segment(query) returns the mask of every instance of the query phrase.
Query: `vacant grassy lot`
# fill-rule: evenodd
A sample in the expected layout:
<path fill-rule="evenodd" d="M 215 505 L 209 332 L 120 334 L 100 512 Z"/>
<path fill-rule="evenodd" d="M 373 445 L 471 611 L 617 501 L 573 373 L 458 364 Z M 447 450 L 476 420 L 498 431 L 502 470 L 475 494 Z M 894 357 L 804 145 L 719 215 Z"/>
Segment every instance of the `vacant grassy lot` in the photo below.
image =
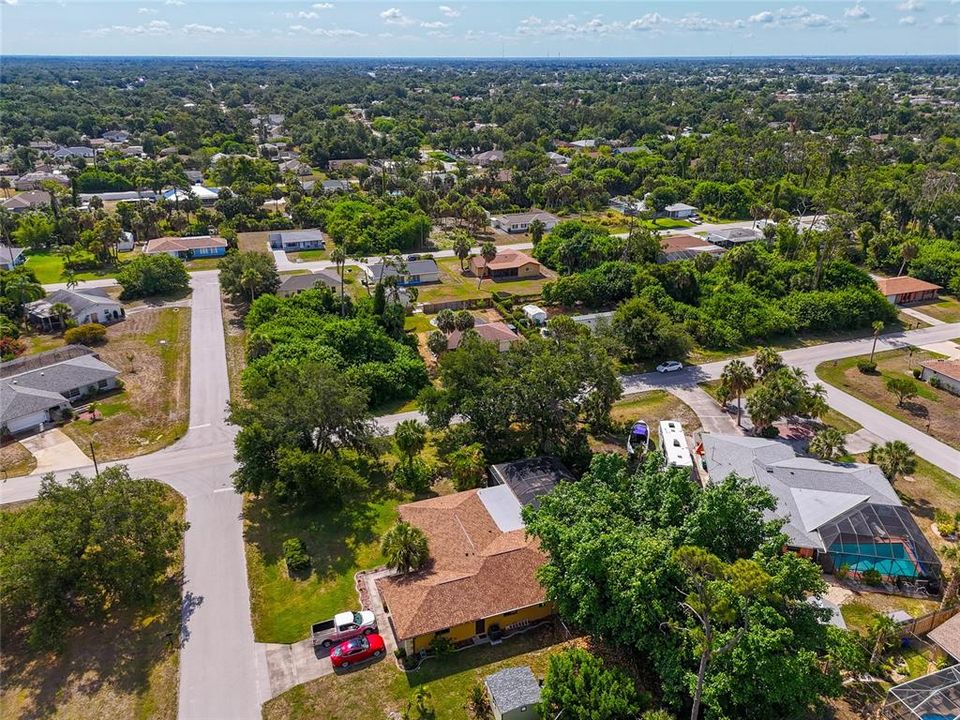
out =
<path fill-rule="evenodd" d="M 396 521 L 396 506 L 407 499 L 374 488 L 366 495 L 348 501 L 343 509 L 326 508 L 314 511 L 302 511 L 276 505 L 263 499 L 249 498 L 244 511 L 246 552 L 255 638 L 262 642 L 290 643 L 308 637 L 311 623 L 328 618 L 337 612 L 357 608 L 358 600 L 353 577 L 358 570 L 376 567 L 382 563 L 379 545 L 381 535 Z M 282 541 L 296 536 L 303 540 L 312 559 L 312 573 L 305 579 L 291 579 L 287 574 L 282 553 Z"/>
<path fill-rule="evenodd" d="M 6 720 L 32 720 L 40 718 L 79 720 L 175 720 L 177 713 L 181 555 L 154 603 L 150 606 L 109 612 L 104 620 L 79 626 L 67 633 L 63 650 L 58 653 L 31 650 L 24 641 L 25 628 L 17 626 L 21 618 L 6 618 L 0 666 L 4 681 L 0 690 L 0 716 Z M 183 498 L 171 490 L 167 490 L 177 505 L 177 516 L 182 518 L 184 510 Z"/>
<path fill-rule="evenodd" d="M 520 296 L 534 296 L 540 294 L 544 284 L 556 276 L 553 272 L 543 267 L 543 276 L 536 278 L 510 281 L 506 280 L 500 281 L 485 279 L 478 285 L 478 278 L 463 274 L 460 268 L 460 261 L 456 258 L 443 258 L 436 261 L 440 270 L 440 283 L 419 286 L 419 302 L 427 303 L 484 298 L 490 297 L 494 292 L 504 292 Z"/>
<path fill-rule="evenodd" d="M 955 323 L 960 322 L 960 299 L 943 295 L 938 302 L 914 306 L 914 309 L 947 323 Z"/>
<path fill-rule="evenodd" d="M 0 446 L 0 474 L 1 478 L 15 477 L 30 474 L 36 467 L 36 461 L 33 455 L 19 442 L 6 442 Z"/>
<path fill-rule="evenodd" d="M 627 396 L 616 402 L 611 411 L 611 418 L 619 427 L 615 430 L 591 439 L 591 446 L 594 452 L 626 452 L 626 437 L 632 423 L 641 420 L 646 421 L 651 430 L 651 448 L 655 448 L 659 440 L 658 421 L 668 419 L 681 421 L 687 434 L 700 428 L 699 420 L 691 408 L 674 396 L 664 390 L 654 390 L 648 392 Z"/>
<path fill-rule="evenodd" d="M 256 232 L 250 232 L 238 233 L 237 239 L 238 249 L 245 252 L 258 252 L 269 255 L 268 240 L 269 231 L 258 231 Z"/>
<path fill-rule="evenodd" d="M 224 326 L 228 379 L 230 387 L 230 398 L 232 402 L 237 402 L 242 399 L 241 388 L 241 377 L 246 364 L 246 341 L 249 333 L 244 326 L 241 308 L 222 298 L 222 311 Z"/>
<path fill-rule="evenodd" d="M 173 442 L 186 432 L 189 412 L 189 356 L 190 310 L 186 308 L 164 308 L 128 314 L 126 320 L 109 327 L 107 333 L 108 343 L 96 349 L 102 360 L 121 371 L 120 378 L 124 385 L 122 391 L 107 395 L 96 402 L 103 419 L 94 422 L 75 420 L 66 424 L 62 429 L 84 449 L 92 441 L 100 460 L 116 460 L 152 452 Z"/>
<path fill-rule="evenodd" d="M 48 284 L 64 282 L 64 265 L 62 256 L 54 252 L 48 252 L 28 251 L 25 266 L 32 270 L 40 284 Z M 91 271 L 79 272 L 74 275 L 77 280 L 85 280 L 114 277 L 117 269 L 112 267 L 99 271 Z"/>
<path fill-rule="evenodd" d="M 465 706 L 469 689 L 487 675 L 507 667 L 530 666 L 537 677 L 544 678 L 550 655 L 573 645 L 586 643 L 581 639 L 565 640 L 550 626 L 507 640 L 502 645 L 477 647 L 448 656 L 439 661 L 429 660 L 417 671 L 404 674 L 389 657 L 372 665 L 360 667 L 349 673 L 331 675 L 294 688 L 266 704 L 262 713 L 266 720 L 377 720 L 395 716 L 390 714 L 402 712 L 416 687 L 423 685 L 429 693 L 438 719 L 449 720 L 466 720 L 469 716 Z"/>
<path fill-rule="evenodd" d="M 876 374 L 861 374 L 856 366 L 857 361 L 869 358 L 862 356 L 821 364 L 816 371 L 819 378 L 842 389 L 878 409 L 954 447 L 960 448 L 960 398 L 916 380 L 919 397 L 904 401 L 903 406 L 898 406 L 896 396 L 886 390 L 886 382 L 892 378 L 912 378 L 911 369 L 918 366 L 923 361 L 941 357 L 922 350 L 895 350 L 876 354 L 875 359 L 878 365 Z"/>

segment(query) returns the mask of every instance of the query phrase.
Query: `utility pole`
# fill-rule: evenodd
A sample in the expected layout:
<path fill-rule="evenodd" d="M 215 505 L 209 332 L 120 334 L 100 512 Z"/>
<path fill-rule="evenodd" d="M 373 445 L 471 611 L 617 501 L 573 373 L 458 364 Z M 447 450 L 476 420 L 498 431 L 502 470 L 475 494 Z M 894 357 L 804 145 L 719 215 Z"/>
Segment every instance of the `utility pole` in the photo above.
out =
<path fill-rule="evenodd" d="M 95 470 L 95 476 L 99 478 L 99 471 L 93 443 L 94 442 L 90 441 L 89 446 L 94 466 Z"/>

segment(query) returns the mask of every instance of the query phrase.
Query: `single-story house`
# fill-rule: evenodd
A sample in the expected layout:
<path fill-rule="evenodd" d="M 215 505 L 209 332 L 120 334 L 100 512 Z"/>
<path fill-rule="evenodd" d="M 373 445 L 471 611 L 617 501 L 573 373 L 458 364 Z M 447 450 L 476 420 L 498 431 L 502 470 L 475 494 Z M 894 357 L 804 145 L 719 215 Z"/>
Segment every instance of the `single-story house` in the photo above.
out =
<path fill-rule="evenodd" d="M 396 267 L 391 264 L 385 264 L 384 262 L 362 265 L 363 270 L 371 282 L 378 283 L 384 277 L 398 276 L 397 284 L 401 286 L 439 282 L 439 269 L 436 262 L 432 259 L 417 260 L 407 261 L 405 271 L 401 276 Z"/>
<path fill-rule="evenodd" d="M 537 277 L 542 274 L 542 266 L 538 261 L 523 252 L 514 250 L 502 250 L 492 260 L 488 261 L 480 255 L 471 256 L 468 265 L 471 272 L 477 277 L 490 278 L 496 280 L 511 280 Z"/>
<path fill-rule="evenodd" d="M 960 659 L 960 615 L 954 615 L 954 616 L 932 630 L 927 635 L 927 639 L 935 643 L 945 652 L 955 660 Z M 956 708 L 960 714 L 960 705 Z"/>
<path fill-rule="evenodd" d="M 954 360 L 943 359 L 939 360 L 931 360 L 922 362 L 920 379 L 929 382 L 932 378 L 936 378 L 940 388 L 957 395 L 960 395 L 960 360 Z"/>
<path fill-rule="evenodd" d="M 692 217 L 698 212 L 698 208 L 684 203 L 673 203 L 673 204 L 666 206 L 662 214 L 667 217 L 674 219 L 684 219 Z"/>
<path fill-rule="evenodd" d="M 62 289 L 54 291 L 43 298 L 26 304 L 25 309 L 30 321 L 46 329 L 52 329 L 60 325 L 60 320 L 52 308 L 58 304 L 67 305 L 70 309 L 70 318 L 78 324 L 94 323 L 107 324 L 119 321 L 125 317 L 125 312 L 120 302 L 108 296 L 103 289 L 92 288 L 81 291 Z"/>
<path fill-rule="evenodd" d="M 184 174 L 191 183 L 195 185 L 198 184 L 202 184 L 203 180 L 203 175 L 202 171 L 198 170 L 184 170 Z"/>
<path fill-rule="evenodd" d="M 549 161 L 553 164 L 560 165 L 564 165 L 569 163 L 570 158 L 562 154 L 552 151 L 548 151 L 546 155 Z"/>
<path fill-rule="evenodd" d="M 435 638 L 444 636 L 455 646 L 461 647 L 499 637 L 551 616 L 554 610 L 536 576 L 537 571 L 547 560 L 535 538 L 526 536 L 521 513 L 525 500 L 534 501 L 545 492 L 549 492 L 559 479 L 536 477 L 529 484 L 522 469 L 515 473 L 505 472 L 506 483 L 423 500 L 398 507 L 399 517 L 423 531 L 427 538 L 430 558 L 425 567 L 413 573 L 383 577 L 376 584 L 398 645 L 410 655 L 429 649 Z"/>
<path fill-rule="evenodd" d="M 50 140 L 39 140 L 29 142 L 29 147 L 40 152 L 47 153 L 57 150 L 60 146 L 56 143 Z"/>
<path fill-rule="evenodd" d="M 131 145 L 126 147 L 125 147 L 120 151 L 124 156 L 129 157 L 145 157 L 144 147 L 140 145 Z"/>
<path fill-rule="evenodd" d="M 106 140 L 116 143 L 122 143 L 127 141 L 130 137 L 130 132 L 123 130 L 110 130 L 103 133 L 101 137 Z"/>
<path fill-rule="evenodd" d="M 57 183 L 66 187 L 70 185 L 70 179 L 65 175 L 58 173 L 43 171 L 35 171 L 18 176 L 13 184 L 16 190 L 28 190 L 39 189 L 43 183 L 48 181 Z"/>
<path fill-rule="evenodd" d="M 501 150 L 494 149 L 489 151 L 479 153 L 470 157 L 470 163 L 481 166 L 488 166 L 494 163 L 503 163 L 506 154 Z"/>
<path fill-rule="evenodd" d="M 529 666 L 507 668 L 485 677 L 484 682 L 487 691 L 494 720 L 536 720 L 540 717 L 539 706 L 541 695 L 541 687 Z"/>
<path fill-rule="evenodd" d="M 519 335 L 509 328 L 505 323 L 499 321 L 476 325 L 466 332 L 475 331 L 483 340 L 497 344 L 499 352 L 506 352 L 513 343 L 521 339 Z M 455 330 L 447 336 L 447 350 L 453 350 L 460 346 L 465 333 L 459 330 Z"/>
<path fill-rule="evenodd" d="M 739 227 L 735 228 L 726 228 L 709 232 L 706 239 L 711 243 L 723 248 L 731 248 L 743 244 L 755 241 L 764 238 L 763 231 L 758 228 L 746 228 Z"/>
<path fill-rule="evenodd" d="M 287 230 L 269 233 L 268 238 L 270 247 L 275 250 L 294 251 L 325 248 L 325 234 L 319 229 L 307 229 L 303 230 Z"/>
<path fill-rule="evenodd" d="M 595 139 L 583 139 L 570 142 L 570 146 L 584 149 L 589 148 L 593 148 L 597 146 L 599 141 Z"/>
<path fill-rule="evenodd" d="M 936 300 L 942 287 L 938 285 L 908 276 L 899 276 L 887 278 L 876 278 L 875 282 L 881 294 L 885 296 L 890 303 L 897 304 L 906 304 Z"/>
<path fill-rule="evenodd" d="M 312 168 L 307 164 L 297 159 L 292 159 L 290 160 L 279 163 L 279 169 L 281 173 L 291 172 L 299 176 L 307 176 L 312 174 Z"/>
<path fill-rule="evenodd" d="M 694 235 L 680 234 L 660 237 L 661 250 L 657 258 L 657 263 L 663 263 L 691 259 L 702 253 L 707 253 L 718 257 L 725 252 L 724 248 L 720 247 Z"/>
<path fill-rule="evenodd" d="M 152 254 L 165 253 L 183 259 L 190 259 L 194 257 L 216 257 L 226 255 L 227 241 L 221 237 L 207 236 L 175 237 L 162 237 L 151 239 L 144 250 L 145 254 Z"/>
<path fill-rule="evenodd" d="M 321 181 L 321 189 L 323 193 L 348 192 L 352 190 L 353 186 L 348 180 L 340 179 L 329 179 Z M 303 189 L 307 189 L 305 185 Z"/>
<path fill-rule="evenodd" d="M 788 539 L 787 548 L 818 563 L 829 573 L 845 566 L 854 575 L 874 569 L 887 578 L 926 579 L 939 583 L 941 563 L 923 533 L 877 465 L 857 463 L 825 462 L 811 457 L 798 457 L 790 446 L 779 441 L 760 438 L 707 433 L 702 435 L 696 452 L 710 482 L 719 482 L 732 474 L 751 480 L 768 489 L 777 501 L 776 509 L 766 514 L 770 518 L 787 518 L 783 530 Z"/>
<path fill-rule="evenodd" d="M 491 216 L 490 220 L 493 227 L 509 233 L 522 233 L 528 231 L 531 223 L 538 219 L 543 223 L 545 231 L 550 231 L 560 222 L 560 218 L 543 210 L 532 209 L 527 212 Z"/>
<path fill-rule="evenodd" d="M 547 312 L 538 306 L 533 304 L 528 304 L 523 306 L 522 310 L 524 314 L 530 321 L 536 325 L 542 325 L 546 323 L 548 319 Z"/>
<path fill-rule="evenodd" d="M 193 198 L 199 200 L 202 205 L 211 205 L 215 203 L 219 196 L 220 188 L 214 187 L 212 188 L 201 185 L 193 185 L 186 189 L 172 188 L 163 193 L 162 197 L 168 201 L 173 203 L 184 202 Z"/>
<path fill-rule="evenodd" d="M 93 159 L 95 156 L 95 151 L 92 147 L 82 146 L 73 146 L 60 148 L 53 152 L 52 156 L 57 159 L 67 159 L 77 157 L 88 159 Z"/>
<path fill-rule="evenodd" d="M 59 420 L 72 403 L 84 397 L 116 388 L 119 371 L 104 363 L 90 349 L 72 345 L 0 364 L 0 432 L 14 434 L 34 430 L 44 424 Z"/>
<path fill-rule="evenodd" d="M 17 214 L 34 210 L 39 208 L 51 206 L 51 197 L 49 192 L 41 190 L 30 190 L 13 196 L 0 203 L 0 207 L 12 213 Z"/>
<path fill-rule="evenodd" d="M 338 276 L 322 270 L 313 273 L 297 275 L 291 275 L 284 278 L 277 291 L 278 296 L 285 297 L 297 294 L 305 290 L 313 289 L 319 286 L 325 286 L 336 292 L 339 292 L 340 286 L 340 280 Z"/>
<path fill-rule="evenodd" d="M 118 252 L 128 252 L 134 250 L 135 238 L 133 232 L 121 230 L 120 236 L 115 244 Z"/>
<path fill-rule="evenodd" d="M 615 313 L 614 311 L 606 311 L 573 316 L 571 318 L 574 322 L 587 327 L 592 331 L 602 324 L 609 326 Z"/>
<path fill-rule="evenodd" d="M 647 146 L 623 146 L 625 147 L 613 148 L 613 154 L 616 155 L 632 154 L 642 152 L 648 154 L 652 152 Z"/>
<path fill-rule="evenodd" d="M 339 170 L 351 166 L 363 166 L 368 165 L 368 161 L 364 158 L 354 158 L 352 159 L 331 159 L 327 161 L 328 169 L 333 170 Z"/>
<path fill-rule="evenodd" d="M 5 270 L 11 270 L 16 267 L 23 264 L 27 259 L 22 248 L 15 247 L 4 244 L 0 244 L 0 269 Z"/>

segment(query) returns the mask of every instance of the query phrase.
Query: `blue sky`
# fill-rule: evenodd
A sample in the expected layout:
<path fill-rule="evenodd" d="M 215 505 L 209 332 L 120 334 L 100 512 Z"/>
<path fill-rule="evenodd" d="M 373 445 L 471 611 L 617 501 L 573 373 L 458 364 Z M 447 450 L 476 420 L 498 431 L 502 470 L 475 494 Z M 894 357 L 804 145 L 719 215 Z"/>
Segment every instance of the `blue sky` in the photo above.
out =
<path fill-rule="evenodd" d="M 471 0 L 467 2 L 378 2 L 371 0 L 250 2 L 246 0 L 122 0 L 91 2 L 81 0 L 0 0 L 0 52 L 6 54 L 368 57 L 671 56 L 910 54 L 960 54 L 960 0 L 836 0 L 796 3 L 775 0 L 622 2 L 553 0 Z"/>

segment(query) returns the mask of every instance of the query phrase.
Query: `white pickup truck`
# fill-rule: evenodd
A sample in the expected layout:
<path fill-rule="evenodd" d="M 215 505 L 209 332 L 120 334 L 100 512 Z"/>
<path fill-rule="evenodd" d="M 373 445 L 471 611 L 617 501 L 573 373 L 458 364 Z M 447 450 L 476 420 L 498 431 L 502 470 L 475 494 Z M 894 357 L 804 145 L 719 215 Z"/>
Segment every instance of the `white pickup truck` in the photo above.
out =
<path fill-rule="evenodd" d="M 312 634 L 314 647 L 328 648 L 336 644 L 360 635 L 368 635 L 378 631 L 376 618 L 373 612 L 366 611 L 358 612 L 343 612 L 336 614 L 334 618 L 321 622 L 312 625 Z"/>

